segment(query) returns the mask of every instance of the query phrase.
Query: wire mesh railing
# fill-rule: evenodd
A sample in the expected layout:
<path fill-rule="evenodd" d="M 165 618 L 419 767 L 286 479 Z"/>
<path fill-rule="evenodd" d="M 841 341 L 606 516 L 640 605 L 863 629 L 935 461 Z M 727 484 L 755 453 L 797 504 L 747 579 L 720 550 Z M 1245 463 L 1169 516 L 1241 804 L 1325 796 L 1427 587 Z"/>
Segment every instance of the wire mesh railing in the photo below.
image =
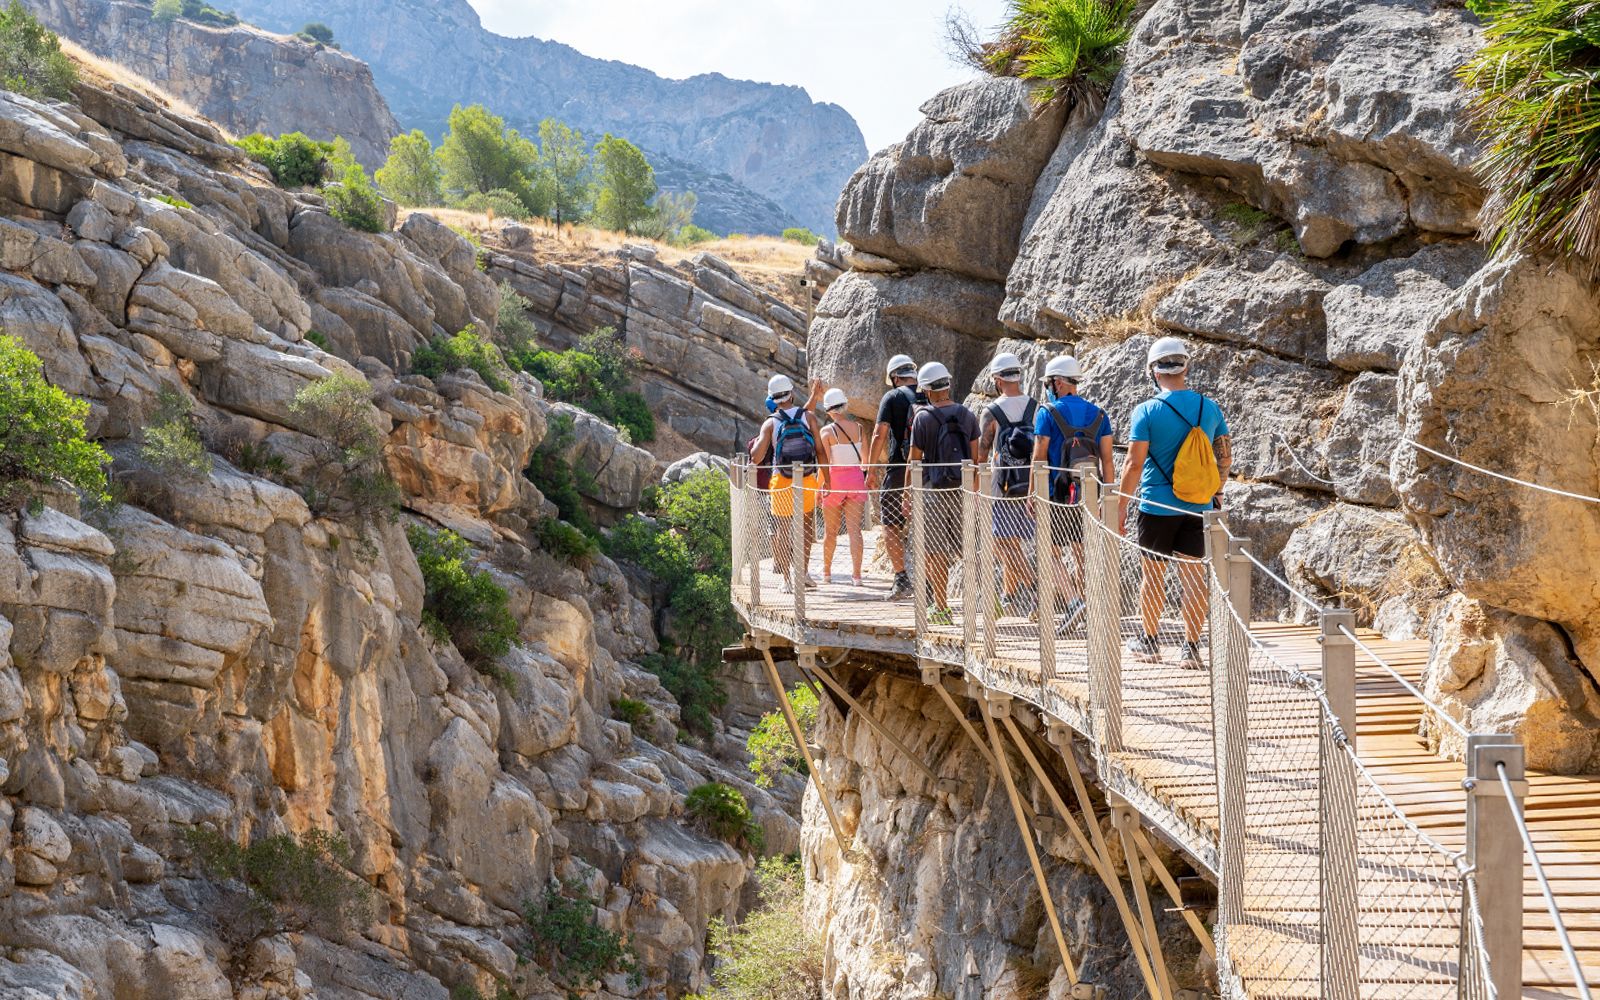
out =
<path fill-rule="evenodd" d="M 734 601 L 751 624 L 796 642 L 907 652 L 942 671 L 961 670 L 985 687 L 1020 698 L 1089 738 L 1102 784 L 1126 800 L 1218 878 L 1218 975 L 1227 995 L 1296 998 L 1484 998 L 1506 992 L 1507 968 L 1491 969 L 1491 956 L 1507 949 L 1478 899 L 1480 852 L 1447 850 L 1410 820 L 1358 756 L 1355 738 L 1357 650 L 1418 696 L 1420 692 L 1353 631 L 1348 613 L 1320 609 L 1322 653 L 1313 667 L 1250 629 L 1250 582 L 1259 562 L 1219 515 L 1160 509 L 1152 516 L 1194 518 L 1181 531 L 1204 545 L 1178 544 L 1169 555 L 1135 541 L 1160 532 L 1122 529 L 1119 496 L 1085 475 L 1071 494 L 1059 487 L 1067 471 L 1034 466 L 1025 493 L 987 468 L 911 465 L 867 472 L 865 486 L 834 491 L 826 474 L 794 469 L 761 486 L 749 466 L 734 468 Z M 862 578 L 823 580 L 827 536 L 835 537 L 834 567 L 846 552 Z M 848 501 L 858 518 L 828 515 Z"/>

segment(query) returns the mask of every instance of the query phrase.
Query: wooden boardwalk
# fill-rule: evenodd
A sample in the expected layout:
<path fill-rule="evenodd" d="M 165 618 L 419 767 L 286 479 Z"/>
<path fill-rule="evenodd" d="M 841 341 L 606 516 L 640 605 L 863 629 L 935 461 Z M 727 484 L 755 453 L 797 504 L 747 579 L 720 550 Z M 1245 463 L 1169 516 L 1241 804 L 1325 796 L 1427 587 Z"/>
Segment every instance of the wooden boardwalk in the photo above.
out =
<path fill-rule="evenodd" d="M 1361 997 L 1455 997 L 1457 940 L 1418 915 L 1460 913 L 1459 883 L 1448 854 L 1465 846 L 1463 766 L 1435 755 L 1417 732 L 1425 707 L 1387 672 L 1358 653 L 1356 752 L 1374 783 L 1356 796 L 1361 817 Z M 1251 997 L 1317 998 L 1323 994 L 1316 980 L 1319 911 L 1316 749 L 1304 740 L 1317 704 L 1300 691 L 1259 692 L 1252 677 L 1248 814 L 1264 817 L 1261 830 L 1246 820 L 1253 849 L 1244 891 L 1247 920 L 1230 928 L 1230 954 L 1251 956 L 1235 968 Z M 1189 854 L 1197 869 L 1214 877 L 1218 817 L 1209 671 L 1135 662 L 1125 654 L 1121 674 L 1122 748 L 1104 755 L 1102 770 L 1143 793 L 1132 800 L 1149 821 Z M 793 597 L 781 593 L 769 560 L 761 562 L 761 606 L 741 608 L 754 627 L 826 647 L 869 649 L 960 664 L 964 644 L 959 601 L 954 625 L 930 625 L 919 638 L 911 602 L 885 603 L 887 582 L 870 578 L 861 587 L 825 582 L 805 594 L 805 635 L 796 631 Z M 1590 982 L 1600 981 L 1600 775 L 1564 776 L 1530 773 L 1525 807 L 1532 833 Z M 1057 642 L 1057 677 L 1040 685 L 1036 628 L 1022 618 L 997 621 L 993 657 L 977 682 L 1027 701 L 1083 733 L 1089 674 L 1081 638 Z M 1525 913 L 1524 997 L 1546 998 L 1580 996 L 1530 867 L 1519 902 Z M 1322 660 L 1317 631 L 1310 627 L 1258 621 L 1250 626 L 1262 656 L 1316 677 Z M 1427 642 L 1394 642 L 1364 631 L 1361 641 L 1418 687 L 1429 652 Z M 749 605 L 749 585 L 736 580 L 737 602 Z M 1390 801 L 1416 829 L 1394 821 Z M 1508 901 L 1488 899 L 1484 907 L 1504 906 Z M 811 571 L 821 578 L 819 553 Z"/>

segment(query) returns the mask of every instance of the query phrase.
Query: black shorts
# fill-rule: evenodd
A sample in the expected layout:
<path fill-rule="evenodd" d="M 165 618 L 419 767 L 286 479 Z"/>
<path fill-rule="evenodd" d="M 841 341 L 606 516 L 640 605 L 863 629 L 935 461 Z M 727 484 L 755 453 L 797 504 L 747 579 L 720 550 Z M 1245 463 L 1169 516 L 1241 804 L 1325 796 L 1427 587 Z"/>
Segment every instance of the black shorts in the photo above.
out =
<path fill-rule="evenodd" d="M 907 526 L 907 494 L 904 488 L 906 471 L 904 466 L 891 466 L 887 468 L 879 497 L 879 512 L 882 525 L 898 533 L 904 533 Z"/>
<path fill-rule="evenodd" d="M 1137 542 L 1140 547 L 1160 555 L 1169 556 L 1177 555 L 1201 559 L 1205 557 L 1205 543 L 1204 522 L 1200 517 L 1185 515 L 1163 515 L 1151 514 L 1141 510 L 1138 514 Z"/>
<path fill-rule="evenodd" d="M 1065 507 L 1051 506 L 1049 514 L 1051 526 L 1051 538 L 1054 545 L 1061 547 L 1070 543 L 1074 544 L 1083 542 L 1083 520 L 1084 512 L 1082 504 Z"/>

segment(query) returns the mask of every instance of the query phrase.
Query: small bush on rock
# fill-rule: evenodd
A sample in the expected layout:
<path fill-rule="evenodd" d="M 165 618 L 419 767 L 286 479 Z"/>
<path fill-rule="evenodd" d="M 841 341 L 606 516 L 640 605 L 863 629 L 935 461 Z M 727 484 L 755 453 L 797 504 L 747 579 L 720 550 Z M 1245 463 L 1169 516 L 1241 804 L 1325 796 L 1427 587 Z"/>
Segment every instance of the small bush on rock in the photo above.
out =
<path fill-rule="evenodd" d="M 211 879 L 239 883 L 248 897 L 244 913 L 256 937 L 279 931 L 312 932 L 326 937 L 345 938 L 362 929 L 374 917 L 373 889 L 351 871 L 352 855 L 344 838 L 326 831 L 310 830 L 300 837 L 284 834 L 254 839 L 247 847 L 208 829 L 194 828 L 187 837 L 201 870 Z"/>
<path fill-rule="evenodd" d="M 152 9 L 152 19 L 160 23 L 169 23 L 181 16 L 183 9 L 182 0 L 155 0 Z"/>
<path fill-rule="evenodd" d="M 713 241 L 719 239 L 718 235 L 710 230 L 691 223 L 679 229 L 671 242 L 676 246 L 685 247 Z"/>
<path fill-rule="evenodd" d="M 488 387 L 499 392 L 509 392 L 508 367 L 498 348 L 479 333 L 475 325 L 471 324 L 453 336 L 436 338 L 416 351 L 412 357 L 412 371 L 432 379 L 444 374 L 462 369 L 470 369 L 476 372 Z"/>
<path fill-rule="evenodd" d="M 105 468 L 110 458 L 100 446 L 87 440 L 84 422 L 90 406 L 46 382 L 42 362 L 18 339 L 0 334 L 0 513 L 13 513 L 33 502 L 41 490 L 66 488 L 75 491 L 90 502 L 110 502 Z"/>
<path fill-rule="evenodd" d="M 64 100 L 70 99 L 73 85 L 77 82 L 77 68 L 61 49 L 58 36 L 46 28 L 16 0 L 11 0 L 0 12 L 0 88 L 37 98 Z"/>
<path fill-rule="evenodd" d="M 532 349 L 538 330 L 528 313 L 533 304 L 513 288 L 509 282 L 501 282 L 499 286 L 499 299 L 497 309 L 496 327 L 501 342 L 506 348 L 506 353 L 511 354 Z"/>
<path fill-rule="evenodd" d="M 1003 76 L 1015 76 L 1044 83 L 1034 95 L 1044 105 L 1059 99 L 1097 105 L 1109 89 L 1122 63 L 1124 48 L 1131 34 L 1138 0 L 1007 0 L 1007 17 L 998 39 L 980 42 L 968 23 L 952 23 L 952 41 L 961 57 L 978 68 Z"/>
<path fill-rule="evenodd" d="M 613 713 L 615 718 L 631 726 L 636 727 L 650 720 L 652 716 L 651 708 L 644 702 L 626 697 L 620 697 L 612 702 Z"/>
<path fill-rule="evenodd" d="M 685 811 L 702 830 L 733 845 L 759 855 L 764 848 L 764 835 L 761 827 L 755 821 L 745 798 L 736 788 L 719 782 L 709 782 L 691 789 L 685 800 Z"/>
<path fill-rule="evenodd" d="M 260 133 L 249 134 L 237 140 L 235 144 L 253 160 L 267 167 L 277 185 L 284 188 L 298 188 L 318 185 L 323 179 L 335 152 L 334 143 L 315 141 L 298 131 L 273 138 Z"/>
<path fill-rule="evenodd" d="M 524 909 L 524 920 L 531 940 L 530 957 L 546 968 L 552 981 L 574 998 L 596 985 L 603 976 L 615 973 L 628 973 L 636 986 L 641 981 L 638 959 L 630 943 L 623 935 L 599 926 L 595 901 L 580 884 L 567 884 L 565 893 L 553 884 L 548 886 L 541 901 L 527 903 Z"/>
<path fill-rule="evenodd" d="M 542 550 L 573 565 L 582 567 L 587 566 L 599 549 L 594 540 L 578 528 L 558 518 L 544 518 L 535 525 L 535 539 Z"/>
<path fill-rule="evenodd" d="M 387 230 L 388 222 L 382 198 L 363 168 L 348 152 L 348 145 L 341 139 L 335 144 L 338 150 L 330 164 L 336 179 L 322 190 L 331 214 L 349 228 L 368 233 L 379 233 Z"/>
<path fill-rule="evenodd" d="M 781 774 L 790 773 L 804 776 L 808 773 L 805 760 L 794 740 L 781 710 L 763 714 L 747 740 L 747 749 L 751 758 L 748 766 L 758 787 L 769 788 Z M 801 684 L 789 691 L 789 698 L 802 732 L 808 739 L 817 722 L 820 708 L 819 700 L 809 686 Z"/>
<path fill-rule="evenodd" d="M 228 27 L 239 24 L 240 20 L 236 13 L 229 11 L 223 11 L 199 0 L 182 0 L 182 16 L 186 19 L 211 26 Z"/>
<path fill-rule="evenodd" d="M 465 540 L 450 530 L 432 531 L 417 524 L 407 527 L 407 536 L 423 577 L 425 587 L 423 625 L 438 641 L 452 641 L 465 660 L 481 673 L 503 679 L 496 662 L 516 644 L 518 627 L 509 609 L 509 596 L 488 571 L 471 568 L 472 553 Z"/>
<path fill-rule="evenodd" d="M 295 35 L 301 39 L 319 44 L 328 45 L 334 45 L 334 34 L 331 28 L 320 22 L 309 22 Z"/>
<path fill-rule="evenodd" d="M 212 474 L 212 460 L 202 441 L 192 415 L 193 402 L 188 396 L 169 386 L 159 391 L 157 412 L 150 423 L 141 430 L 139 453 L 145 463 L 166 478 L 189 482 L 204 480 Z"/>
<path fill-rule="evenodd" d="M 520 221 L 530 218 L 532 214 L 514 192 L 504 189 L 495 189 L 487 192 L 472 192 L 451 200 L 451 207 L 464 211 L 483 214 L 492 218 L 507 218 Z"/>
<path fill-rule="evenodd" d="M 612 328 L 602 327 L 581 339 L 575 348 L 559 352 L 535 349 L 531 344 L 511 352 L 509 363 L 539 379 L 544 384 L 547 397 L 578 406 L 627 431 L 632 441 L 642 443 L 653 441 L 655 437 L 654 416 L 642 395 L 629 389 L 637 374 L 638 360 Z"/>
<path fill-rule="evenodd" d="M 393 514 L 401 499 L 400 491 L 383 464 L 383 435 L 373 421 L 372 388 L 361 376 L 338 373 L 298 390 L 289 408 L 318 431 L 311 449 L 312 461 L 305 471 L 300 491 L 315 515 L 367 522 Z"/>
<path fill-rule="evenodd" d="M 803 915 L 804 875 L 798 859 L 773 857 L 758 862 L 759 904 L 735 926 L 715 917 L 710 928 L 709 953 L 715 958 L 711 990 L 687 1000 L 822 1000 L 824 976 L 822 941 Z"/>
<path fill-rule="evenodd" d="M 794 227 L 783 229 L 782 238 L 787 241 L 794 242 L 807 246 L 816 247 L 820 242 L 820 236 L 807 228 Z"/>
<path fill-rule="evenodd" d="M 598 532 L 584 506 L 579 474 L 564 457 L 565 451 L 573 441 L 573 422 L 570 414 L 551 414 L 545 438 L 532 455 L 525 475 L 557 509 L 560 519 L 592 537 Z"/>

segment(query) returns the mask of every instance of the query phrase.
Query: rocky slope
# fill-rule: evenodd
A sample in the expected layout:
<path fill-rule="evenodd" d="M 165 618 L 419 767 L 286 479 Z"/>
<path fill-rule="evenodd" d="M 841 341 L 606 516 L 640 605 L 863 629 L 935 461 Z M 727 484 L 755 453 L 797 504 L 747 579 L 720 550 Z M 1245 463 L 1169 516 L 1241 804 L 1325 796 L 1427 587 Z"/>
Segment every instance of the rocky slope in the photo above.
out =
<path fill-rule="evenodd" d="M 301 131 L 315 139 L 330 140 L 339 134 L 349 140 L 356 157 L 371 170 L 384 162 L 390 139 L 401 131 L 364 63 L 344 52 L 246 26 L 214 27 L 180 19 L 163 24 L 152 19 L 150 5 L 122 0 L 30 0 L 27 4 L 47 26 L 99 57 L 113 61 L 165 90 L 236 135 Z"/>
<path fill-rule="evenodd" d="M 528 377 L 497 393 L 468 371 L 432 380 L 406 373 L 410 354 L 430 336 L 474 322 L 492 330 L 498 293 L 467 242 L 425 215 L 384 236 L 345 230 L 313 196 L 282 192 L 208 126 L 127 94 L 80 86 L 75 105 L 48 105 L 0 91 L 0 327 L 40 355 L 50 381 L 91 403 L 90 431 L 113 451 L 124 502 L 96 516 L 61 498 L 40 512 L 0 519 L 0 933 L 0 994 L 32 998 L 444 998 L 454 986 L 520 979 L 519 996 L 564 996 L 517 953 L 529 941 L 517 910 L 555 877 L 584 885 L 600 902 L 602 923 L 632 936 L 644 980 L 608 979 L 611 993 L 678 992 L 701 981 L 706 922 L 742 906 L 751 859 L 684 824 L 684 791 L 714 777 L 745 788 L 775 850 L 797 849 L 798 826 L 730 766 L 675 740 L 677 707 L 636 661 L 654 647 L 649 610 L 605 557 L 580 570 L 541 551 L 530 528 L 550 507 L 521 473 L 553 409 Z M 350 842 L 353 868 L 376 893 L 376 917 L 347 935 L 298 929 L 242 938 L 226 893 L 194 865 L 191 834 L 205 828 L 233 838 L 332 830 Z M 385 462 L 405 495 L 401 521 L 360 524 L 314 516 L 292 485 L 329 429 L 289 405 L 299 389 L 339 373 L 367 379 L 374 396 L 365 418 L 386 435 Z M 455 528 L 509 593 L 521 643 L 503 662 L 507 684 L 490 679 L 419 627 L 424 585 L 402 527 L 414 523 Z M 215 469 L 192 483 L 147 468 L 137 442 L 164 388 L 189 398 Z M 589 460 L 637 472 L 600 499 L 621 507 L 635 501 L 653 459 L 600 428 L 586 439 Z M 622 694 L 649 704 L 653 720 L 632 726 L 609 717 Z M 332 354 L 306 339 L 321 331 Z"/>
<path fill-rule="evenodd" d="M 1085 394 L 1106 406 L 1122 435 L 1132 408 L 1150 393 L 1144 358 L 1154 336 L 1177 333 L 1195 346 L 1194 384 L 1229 413 L 1237 465 L 1224 502 L 1255 553 L 1297 586 L 1328 602 L 1342 600 L 1385 631 L 1434 639 L 1427 692 L 1476 732 L 1518 732 L 1533 766 L 1573 772 L 1600 770 L 1600 509 L 1487 478 L 1420 452 L 1403 439 L 1554 488 L 1600 496 L 1600 436 L 1592 410 L 1560 402 L 1588 384 L 1600 354 L 1600 294 L 1547 261 L 1489 261 L 1475 231 L 1484 193 L 1470 167 L 1477 152 L 1454 71 L 1479 43 L 1481 28 L 1459 4 L 1418 0 L 1384 4 L 1216 0 L 1160 0 L 1142 17 L 1102 113 L 1035 113 L 1026 83 L 982 79 L 934 97 L 906 141 L 873 157 L 847 185 L 837 213 L 847 271 L 828 288 L 807 346 L 811 373 L 846 388 L 864 412 L 881 390 L 880 359 L 900 351 L 948 362 L 965 390 L 999 348 L 1018 349 L 1038 369 L 1045 354 L 1070 349 L 1090 368 Z M 852 997 L 915 997 L 947 982 L 948 968 L 898 967 L 873 949 L 889 936 L 848 900 L 882 896 L 876 872 L 837 866 L 815 822 L 807 826 L 808 857 L 829 879 L 812 892 L 826 903 L 829 955 Z M 862 778 L 861 816 L 893 814 L 909 793 Z M 956 866 L 955 883 L 924 917 L 929 926 L 960 925 L 965 866 Z M 1032 941 L 989 942 L 975 960 L 981 970 L 1031 954 Z M 1258 580 L 1257 615 L 1297 614 L 1280 588 Z M 895 763 L 845 746 L 850 764 L 874 775 Z M 1009 820 L 1001 810 L 985 833 L 1000 839 Z M 898 871 L 889 888 L 899 892 L 914 874 Z"/>
<path fill-rule="evenodd" d="M 588 57 L 565 45 L 535 38 L 507 38 L 487 32 L 466 0 L 368 0 L 331 6 L 300 0 L 248 0 L 235 6 L 241 16 L 275 30 L 294 31 L 311 19 L 327 23 L 347 50 L 370 62 L 379 85 L 404 125 L 423 128 L 437 139 L 453 104 L 483 102 L 527 134 L 545 117 L 558 117 L 596 140 L 605 130 L 626 137 L 648 151 L 689 163 L 709 177 L 684 182 L 694 191 L 720 173 L 781 206 L 788 217 L 821 233 L 831 230 L 837 191 L 867 153 L 861 133 L 847 112 L 834 105 L 814 103 L 800 88 L 731 80 L 718 74 L 669 81 L 636 66 Z M 768 218 L 758 232 L 777 233 L 786 225 L 784 218 Z"/>

